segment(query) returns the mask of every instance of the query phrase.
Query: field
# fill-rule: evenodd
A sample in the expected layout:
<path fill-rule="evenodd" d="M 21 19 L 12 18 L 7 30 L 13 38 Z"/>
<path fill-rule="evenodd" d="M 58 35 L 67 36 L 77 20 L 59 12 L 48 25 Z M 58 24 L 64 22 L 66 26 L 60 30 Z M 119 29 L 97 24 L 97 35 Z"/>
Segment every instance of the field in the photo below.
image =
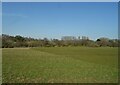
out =
<path fill-rule="evenodd" d="M 60 82 L 67 83 L 117 83 L 118 81 L 118 48 L 102 47 L 95 48 L 89 47 L 44 47 L 42 48 L 4 48 L 2 51 L 3 55 L 2 64 L 2 69 L 3 83 L 25 83 L 23 82 L 30 83 L 62 83 Z"/>

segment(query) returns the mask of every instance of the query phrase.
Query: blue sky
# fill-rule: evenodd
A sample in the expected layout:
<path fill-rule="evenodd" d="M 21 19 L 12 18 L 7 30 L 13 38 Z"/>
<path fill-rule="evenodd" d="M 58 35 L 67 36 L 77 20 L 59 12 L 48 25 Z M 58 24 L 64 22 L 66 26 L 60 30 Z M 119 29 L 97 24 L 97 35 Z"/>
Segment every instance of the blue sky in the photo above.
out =
<path fill-rule="evenodd" d="M 57 3 L 51 2 L 46 3 L 38 2 L 34 3 L 36 2 L 29 3 L 31 2 L 24 3 L 26 2 L 20 3 L 21 2 L 11 3 L 7 3 L 3 2 L 2 5 L 2 13 L 3 17 L 2 21 L 3 29 L 2 29 L 4 34 L 14 35 L 20 35 L 28 37 L 41 38 L 47 37 L 48 38 L 56 38 L 60 39 L 63 36 L 87 36 L 91 39 L 96 39 L 102 37 L 114 38 L 118 38 L 118 3 L 116 2 L 101 2 L 103 3 L 97 2 L 88 2 L 82 3 L 84 2 L 75 3 L 71 2 L 73 3 L 66 2 L 62 3 L 56 2 Z"/>

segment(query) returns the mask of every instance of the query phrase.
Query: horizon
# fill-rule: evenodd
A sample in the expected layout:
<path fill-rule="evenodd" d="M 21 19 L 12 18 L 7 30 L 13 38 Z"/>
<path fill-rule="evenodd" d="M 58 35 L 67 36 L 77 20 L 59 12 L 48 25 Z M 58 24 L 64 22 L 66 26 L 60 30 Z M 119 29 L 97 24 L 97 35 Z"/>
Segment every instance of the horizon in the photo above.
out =
<path fill-rule="evenodd" d="M 77 2 L 79 3 L 73 2 L 49 2 L 51 3 L 43 2 L 36 3 L 30 2 L 18 2 L 14 3 L 4 2 L 2 4 L 2 10 L 3 8 L 2 14 L 3 24 L 3 34 L 13 35 L 13 36 L 17 35 L 35 38 L 37 39 L 40 38 L 46 38 L 50 39 L 52 38 L 61 39 L 62 36 L 76 36 L 74 37 L 81 36 L 88 36 L 90 39 L 95 40 L 98 38 L 103 37 L 109 38 L 112 39 L 118 39 L 118 3 L 116 2 Z"/>
<path fill-rule="evenodd" d="M 117 38 L 112 38 L 104 37 L 100 37 L 95 40 L 90 38 L 89 36 L 61 36 L 61 38 L 57 39 L 59 38 L 47 38 L 48 37 L 40 38 L 41 37 L 36 38 L 28 36 L 15 35 L 3 34 L 2 35 L 14 36 L 12 37 L 19 36 L 20 36 L 24 38 L 29 38 L 38 39 L 42 39 L 46 38 L 49 40 L 54 39 L 62 40 L 63 37 L 75 37 L 75 39 L 78 39 L 80 37 L 80 41 L 82 38 L 83 37 L 85 37 L 89 39 L 90 40 L 96 41 L 98 39 L 102 38 L 106 38 L 110 40 L 116 40 L 114 39 L 120 40 Z M 1 36 L 1 35 L 0 35 L 0 36 Z"/>

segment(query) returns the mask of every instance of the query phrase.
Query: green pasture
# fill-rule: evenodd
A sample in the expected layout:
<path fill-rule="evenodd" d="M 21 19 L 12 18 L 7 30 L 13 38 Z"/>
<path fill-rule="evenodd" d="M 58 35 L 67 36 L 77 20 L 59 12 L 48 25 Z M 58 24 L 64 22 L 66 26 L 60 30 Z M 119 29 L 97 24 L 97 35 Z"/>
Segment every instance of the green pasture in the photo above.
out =
<path fill-rule="evenodd" d="M 90 47 L 43 47 L 39 48 L 6 48 L 2 49 L 2 82 L 5 83 L 117 83 L 118 81 L 118 48 L 108 47 L 94 47 L 96 48 Z"/>

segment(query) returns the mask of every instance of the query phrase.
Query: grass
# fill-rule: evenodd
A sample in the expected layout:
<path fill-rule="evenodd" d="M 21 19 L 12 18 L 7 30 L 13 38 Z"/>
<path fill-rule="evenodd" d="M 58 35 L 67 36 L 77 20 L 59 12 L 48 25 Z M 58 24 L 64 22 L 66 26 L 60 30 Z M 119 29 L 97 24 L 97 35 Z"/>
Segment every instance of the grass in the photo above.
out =
<path fill-rule="evenodd" d="M 117 83 L 118 81 L 118 48 L 103 47 L 99 48 L 81 47 L 46 47 L 41 48 L 33 48 L 27 49 L 23 48 L 19 49 L 14 48 L 4 49 L 2 50 L 3 54 L 3 64 L 2 68 L 3 70 L 2 74 L 3 78 L 3 83 L 62 83 L 60 82 L 67 83 Z"/>
<path fill-rule="evenodd" d="M 2 84 L 2 49 L 0 49 L 0 84 Z"/>

